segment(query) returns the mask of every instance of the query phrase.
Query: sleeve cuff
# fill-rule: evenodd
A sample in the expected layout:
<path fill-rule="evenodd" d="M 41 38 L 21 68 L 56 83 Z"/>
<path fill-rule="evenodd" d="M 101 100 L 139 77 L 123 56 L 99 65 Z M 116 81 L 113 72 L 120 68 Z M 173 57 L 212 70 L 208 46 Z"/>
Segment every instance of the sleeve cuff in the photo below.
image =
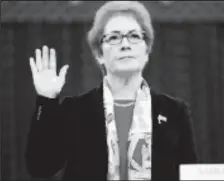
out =
<path fill-rule="evenodd" d="M 59 96 L 55 98 L 48 98 L 43 96 L 37 95 L 36 102 L 37 105 L 43 105 L 41 106 L 45 105 L 43 106 L 50 105 L 55 105 L 59 104 Z"/>

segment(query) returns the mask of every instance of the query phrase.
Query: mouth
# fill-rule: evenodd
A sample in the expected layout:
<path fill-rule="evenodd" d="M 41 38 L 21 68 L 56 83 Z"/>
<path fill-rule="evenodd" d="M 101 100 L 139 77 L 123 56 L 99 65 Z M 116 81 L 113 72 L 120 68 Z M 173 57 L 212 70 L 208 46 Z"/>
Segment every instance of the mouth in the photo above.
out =
<path fill-rule="evenodd" d="M 126 59 L 131 59 L 135 57 L 131 56 L 122 56 L 124 57 L 120 57 L 119 60 Z"/>

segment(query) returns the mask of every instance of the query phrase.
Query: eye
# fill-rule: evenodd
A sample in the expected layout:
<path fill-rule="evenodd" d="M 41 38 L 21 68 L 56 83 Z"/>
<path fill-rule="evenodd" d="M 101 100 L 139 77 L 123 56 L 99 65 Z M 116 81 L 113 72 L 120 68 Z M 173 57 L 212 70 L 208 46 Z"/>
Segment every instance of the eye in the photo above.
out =
<path fill-rule="evenodd" d="M 130 33 L 130 37 L 133 39 L 142 39 L 142 36 L 140 34 L 136 33 L 132 33 L 131 35 Z"/>
<path fill-rule="evenodd" d="M 119 35 L 112 35 L 108 36 L 108 40 L 110 41 L 113 40 L 118 40 L 119 39 Z"/>

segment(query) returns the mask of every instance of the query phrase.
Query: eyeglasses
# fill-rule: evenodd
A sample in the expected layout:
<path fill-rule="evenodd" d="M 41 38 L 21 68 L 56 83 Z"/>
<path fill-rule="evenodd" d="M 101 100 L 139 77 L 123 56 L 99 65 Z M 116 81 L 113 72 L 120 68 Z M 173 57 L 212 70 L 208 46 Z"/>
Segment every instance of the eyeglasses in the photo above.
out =
<path fill-rule="evenodd" d="M 105 42 L 111 45 L 116 45 L 121 44 L 124 37 L 126 37 L 129 42 L 129 43 L 133 44 L 137 44 L 141 42 L 145 39 L 145 32 L 143 31 L 139 31 L 141 32 L 133 31 L 135 32 L 130 32 L 126 34 L 117 33 L 113 33 L 104 35 L 102 39 L 101 38 L 101 43 Z"/>

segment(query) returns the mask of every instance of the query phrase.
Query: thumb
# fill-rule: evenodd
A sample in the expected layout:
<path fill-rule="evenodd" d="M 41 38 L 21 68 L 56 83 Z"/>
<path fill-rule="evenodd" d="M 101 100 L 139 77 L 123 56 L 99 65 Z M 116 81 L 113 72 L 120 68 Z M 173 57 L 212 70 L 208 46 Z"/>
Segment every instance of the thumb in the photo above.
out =
<path fill-rule="evenodd" d="M 69 67 L 69 65 L 66 65 L 62 67 L 59 73 L 59 77 L 64 80 L 67 73 L 67 71 Z"/>

